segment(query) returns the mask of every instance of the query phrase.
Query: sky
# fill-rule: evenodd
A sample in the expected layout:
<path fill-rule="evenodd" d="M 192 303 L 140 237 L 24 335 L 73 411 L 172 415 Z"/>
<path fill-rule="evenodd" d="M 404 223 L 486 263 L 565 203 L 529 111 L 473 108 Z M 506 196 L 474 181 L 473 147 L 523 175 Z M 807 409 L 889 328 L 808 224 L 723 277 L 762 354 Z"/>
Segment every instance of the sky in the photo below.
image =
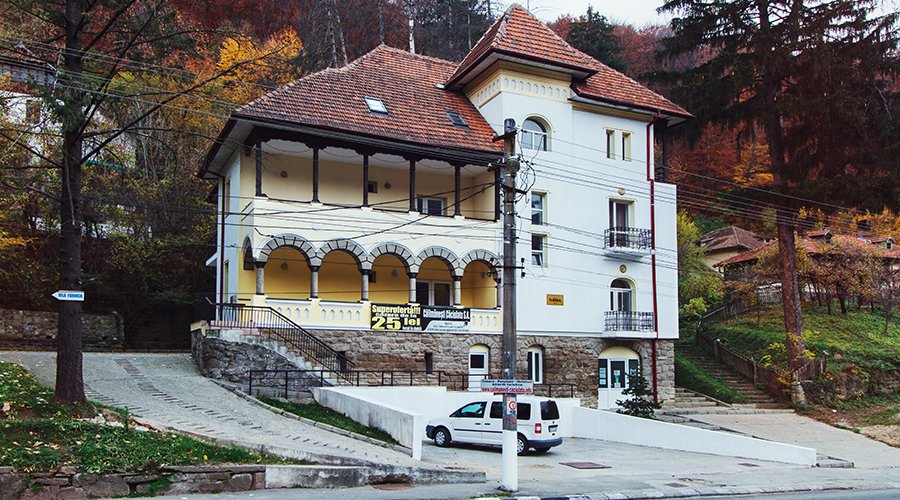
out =
<path fill-rule="evenodd" d="M 667 13 L 663 15 L 657 14 L 656 9 L 663 4 L 665 0 L 514 0 L 527 7 L 537 16 L 545 21 L 552 21 L 567 13 L 577 16 L 585 13 L 589 5 L 593 5 L 594 9 L 611 21 L 628 23 L 638 27 L 654 24 L 668 24 L 671 19 L 671 14 Z M 900 9 L 900 0 L 882 0 L 883 9 L 891 10 Z M 506 4 L 512 3 L 508 0 Z"/>

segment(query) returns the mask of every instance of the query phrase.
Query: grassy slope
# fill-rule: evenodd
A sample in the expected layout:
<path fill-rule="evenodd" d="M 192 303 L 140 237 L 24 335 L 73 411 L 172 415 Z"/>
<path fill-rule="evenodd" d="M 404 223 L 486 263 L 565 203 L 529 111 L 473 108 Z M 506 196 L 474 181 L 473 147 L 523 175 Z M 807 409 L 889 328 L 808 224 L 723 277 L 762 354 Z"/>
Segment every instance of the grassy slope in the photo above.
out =
<path fill-rule="evenodd" d="M 379 429 L 365 426 L 336 411 L 315 403 L 309 404 L 300 404 L 264 397 L 259 397 L 260 401 L 293 414 L 358 434 L 379 440 L 391 444 L 400 444 L 387 433 Z"/>
<path fill-rule="evenodd" d="M 53 403 L 53 390 L 39 384 L 21 366 L 9 363 L 0 363 L 0 466 L 11 466 L 23 472 L 49 471 L 62 465 L 77 465 L 82 473 L 107 473 L 119 470 L 136 471 L 151 470 L 162 465 L 198 465 L 220 463 L 283 463 L 281 459 L 265 456 L 240 448 L 224 448 L 178 435 L 136 430 L 84 421 L 70 408 Z M 95 407 L 80 409 L 81 416 L 92 417 L 98 412 Z M 109 417 L 116 418 L 112 412 L 106 412 Z"/>
<path fill-rule="evenodd" d="M 819 355 L 826 350 L 829 354 L 829 363 L 836 367 L 849 363 L 855 364 L 865 371 L 875 370 L 886 371 L 900 369 L 900 325 L 895 321 L 891 324 L 887 335 L 883 334 L 883 317 L 878 314 L 873 314 L 864 309 L 860 312 L 852 311 L 843 316 L 836 307 L 830 316 L 823 307 L 804 307 L 804 324 L 806 347 Z M 782 309 L 778 306 L 762 309 L 760 324 L 756 323 L 756 314 L 752 312 L 723 324 L 711 327 L 710 332 L 730 347 L 757 360 L 772 352 L 766 348 L 773 343 L 785 343 Z"/>

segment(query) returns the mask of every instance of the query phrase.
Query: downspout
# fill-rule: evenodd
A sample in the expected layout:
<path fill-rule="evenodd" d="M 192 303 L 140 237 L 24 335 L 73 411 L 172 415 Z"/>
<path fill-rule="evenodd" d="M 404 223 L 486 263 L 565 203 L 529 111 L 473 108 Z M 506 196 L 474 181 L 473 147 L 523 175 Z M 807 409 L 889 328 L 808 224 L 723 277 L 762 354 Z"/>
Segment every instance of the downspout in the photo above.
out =
<path fill-rule="evenodd" d="M 220 236 L 220 245 L 218 250 L 219 256 L 219 294 L 218 292 L 219 299 L 214 306 L 216 309 L 216 319 L 222 321 L 222 306 L 225 302 L 224 291 L 224 257 L 225 241 L 226 207 L 225 176 L 219 173 L 208 171 L 206 172 L 219 178 L 221 205 Z"/>
<path fill-rule="evenodd" d="M 647 179 L 650 185 L 650 219 L 651 241 L 651 261 L 652 283 L 653 309 L 653 321 L 655 338 L 651 340 L 652 374 L 652 389 L 655 404 L 659 402 L 658 390 L 657 347 L 659 336 L 658 303 L 657 284 L 657 259 L 655 241 L 656 241 L 655 220 L 655 179 L 651 169 L 651 135 L 652 127 L 659 121 L 663 119 L 660 111 L 657 116 L 648 123 L 646 133 L 646 147 Z"/>

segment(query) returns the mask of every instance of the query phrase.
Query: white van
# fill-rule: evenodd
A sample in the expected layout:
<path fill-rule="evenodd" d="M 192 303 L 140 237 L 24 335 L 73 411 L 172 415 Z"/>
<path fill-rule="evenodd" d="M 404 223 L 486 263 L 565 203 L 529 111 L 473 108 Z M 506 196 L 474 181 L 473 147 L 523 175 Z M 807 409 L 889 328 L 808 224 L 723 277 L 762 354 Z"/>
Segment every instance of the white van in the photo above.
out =
<path fill-rule="evenodd" d="M 502 417 L 503 409 L 502 396 L 486 396 L 482 399 L 474 399 L 448 416 L 431 420 L 426 427 L 426 436 L 434 440 L 435 444 L 442 447 L 448 446 L 453 442 L 498 446 L 502 446 Z M 517 450 L 519 455 L 524 455 L 531 448 L 540 453 L 546 452 L 552 447 L 560 445 L 562 441 L 559 431 L 559 410 L 555 401 L 531 396 L 517 396 L 517 427 L 518 431 Z"/>

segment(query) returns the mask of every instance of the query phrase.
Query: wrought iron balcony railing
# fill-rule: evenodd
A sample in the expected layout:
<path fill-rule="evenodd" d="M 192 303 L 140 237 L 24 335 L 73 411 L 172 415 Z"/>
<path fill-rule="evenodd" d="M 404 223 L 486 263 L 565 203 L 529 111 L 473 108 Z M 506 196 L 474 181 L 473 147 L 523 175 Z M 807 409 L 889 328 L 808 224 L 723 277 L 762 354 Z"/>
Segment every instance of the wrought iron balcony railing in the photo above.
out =
<path fill-rule="evenodd" d="M 605 314 L 605 323 L 604 327 L 605 331 L 620 331 L 643 332 L 650 332 L 654 331 L 654 316 L 652 312 L 614 311 L 607 311 Z"/>
<path fill-rule="evenodd" d="M 613 227 L 604 231 L 604 248 L 611 249 L 650 250 L 652 241 L 652 230 L 627 227 Z"/>

